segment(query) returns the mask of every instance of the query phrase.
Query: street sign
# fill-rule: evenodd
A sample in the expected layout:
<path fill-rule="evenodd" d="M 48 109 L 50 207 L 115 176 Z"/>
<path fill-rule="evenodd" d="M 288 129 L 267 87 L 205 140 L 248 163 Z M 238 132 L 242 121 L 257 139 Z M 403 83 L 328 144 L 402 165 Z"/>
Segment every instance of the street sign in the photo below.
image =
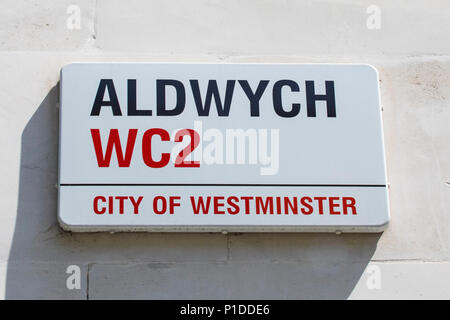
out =
<path fill-rule="evenodd" d="M 387 226 L 389 214 L 381 113 L 377 71 L 369 65 L 347 64 L 219 64 L 79 63 L 62 67 L 61 76 L 59 162 L 59 194 L 58 217 L 62 228 L 74 231 L 154 231 L 285 232 L 306 231 L 379 232 Z"/>

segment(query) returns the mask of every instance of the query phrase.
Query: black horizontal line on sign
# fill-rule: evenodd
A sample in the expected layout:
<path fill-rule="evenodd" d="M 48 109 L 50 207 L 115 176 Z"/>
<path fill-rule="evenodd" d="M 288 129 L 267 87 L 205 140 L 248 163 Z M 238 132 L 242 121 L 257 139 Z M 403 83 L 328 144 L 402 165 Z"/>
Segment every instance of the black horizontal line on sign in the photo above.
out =
<path fill-rule="evenodd" d="M 240 187 L 238 186 L 261 187 L 387 187 L 383 184 L 192 184 L 158 183 L 149 184 L 139 183 L 131 183 L 127 184 L 117 183 L 98 183 L 100 184 L 92 183 L 85 183 L 87 184 L 80 183 L 75 184 L 60 184 L 60 186 L 195 186 L 201 186 L 199 187 L 208 186 L 222 186 L 226 187 L 229 186 L 233 186 Z"/>

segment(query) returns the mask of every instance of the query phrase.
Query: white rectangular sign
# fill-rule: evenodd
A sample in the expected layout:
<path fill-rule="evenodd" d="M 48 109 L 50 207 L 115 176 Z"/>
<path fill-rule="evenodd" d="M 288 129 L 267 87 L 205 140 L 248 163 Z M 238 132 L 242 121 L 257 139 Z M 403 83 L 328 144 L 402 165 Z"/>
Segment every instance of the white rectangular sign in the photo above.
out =
<path fill-rule="evenodd" d="M 61 72 L 59 171 L 59 221 L 63 228 L 74 231 L 318 231 L 375 232 L 382 231 L 389 221 L 389 213 L 377 70 L 368 65 L 344 64 L 163 64 L 141 63 L 82 63 L 66 65 Z"/>

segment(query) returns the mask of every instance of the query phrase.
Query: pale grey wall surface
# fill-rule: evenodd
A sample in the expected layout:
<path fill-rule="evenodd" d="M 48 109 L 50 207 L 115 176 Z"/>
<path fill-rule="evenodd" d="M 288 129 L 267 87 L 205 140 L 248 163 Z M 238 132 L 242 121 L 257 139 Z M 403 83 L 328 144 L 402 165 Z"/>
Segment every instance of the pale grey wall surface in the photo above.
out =
<path fill-rule="evenodd" d="M 72 0 L 52 1 L 3 0 L 0 5 L 0 178 L 0 296 L 7 298 L 53 298 L 76 299 L 129 298 L 271 298 L 277 299 L 310 298 L 450 298 L 450 44 L 450 3 L 446 1 L 358 1 L 354 0 L 318 1 L 247 0 L 217 1 Z M 373 64 L 379 70 L 390 191 L 391 225 L 383 234 L 130 234 L 79 234 L 63 232 L 56 222 L 58 117 L 58 94 L 59 70 L 65 64 L 78 61 L 275 62 L 361 62 Z M 80 266 L 82 279 L 81 290 L 68 290 L 66 268 L 73 264 Z M 381 10 L 381 30 L 371 30 L 366 27 L 367 6 L 377 4 Z M 66 28 L 67 9 L 73 3 L 81 8 L 81 30 Z M 374 286 L 374 276 L 381 281 Z"/>

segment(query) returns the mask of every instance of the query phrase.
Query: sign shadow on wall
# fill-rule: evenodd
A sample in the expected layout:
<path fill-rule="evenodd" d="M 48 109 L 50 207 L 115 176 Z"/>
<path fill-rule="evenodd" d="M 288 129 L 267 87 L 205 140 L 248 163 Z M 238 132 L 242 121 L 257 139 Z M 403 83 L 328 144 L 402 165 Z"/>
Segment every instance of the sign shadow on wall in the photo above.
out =
<path fill-rule="evenodd" d="M 208 299 L 344 299 L 348 297 L 361 277 L 375 250 L 380 234 L 297 234 L 291 233 L 257 234 L 167 233 L 72 233 L 63 231 L 57 223 L 58 127 L 58 113 L 59 83 L 49 91 L 24 129 L 21 140 L 20 177 L 16 222 L 8 261 L 5 299 L 62 299 L 129 298 Z M 81 268 L 81 289 L 69 290 L 66 286 L 67 268 L 72 264 Z"/>

